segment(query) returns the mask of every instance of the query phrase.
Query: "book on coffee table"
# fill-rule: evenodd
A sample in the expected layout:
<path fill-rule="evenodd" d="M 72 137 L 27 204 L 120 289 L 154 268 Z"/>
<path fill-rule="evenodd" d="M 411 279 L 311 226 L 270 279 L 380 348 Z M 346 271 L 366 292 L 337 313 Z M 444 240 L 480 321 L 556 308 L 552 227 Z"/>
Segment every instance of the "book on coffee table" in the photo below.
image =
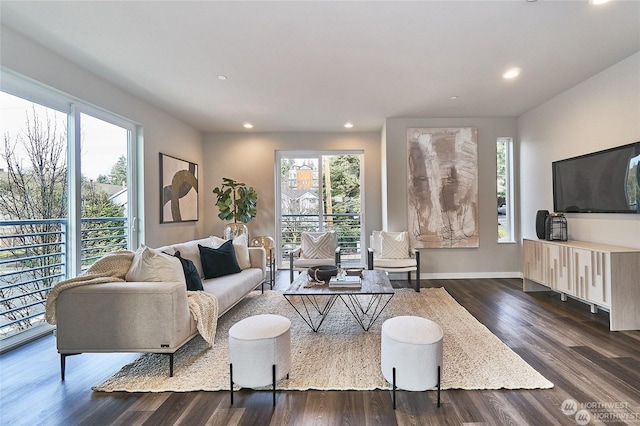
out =
<path fill-rule="evenodd" d="M 362 284 L 360 276 L 348 276 L 348 275 L 339 279 L 336 277 L 332 277 L 329 283 L 329 288 L 360 288 Z"/>

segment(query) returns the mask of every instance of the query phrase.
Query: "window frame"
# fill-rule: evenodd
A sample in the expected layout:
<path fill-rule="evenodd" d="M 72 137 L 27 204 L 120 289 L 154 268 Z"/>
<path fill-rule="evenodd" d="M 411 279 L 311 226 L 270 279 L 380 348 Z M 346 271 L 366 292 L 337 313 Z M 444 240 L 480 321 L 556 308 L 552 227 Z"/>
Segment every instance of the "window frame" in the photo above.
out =
<path fill-rule="evenodd" d="M 67 245 L 72 249 L 68 251 L 67 278 L 81 274 L 81 192 L 80 153 L 81 144 L 80 115 L 84 114 L 123 128 L 128 132 L 127 150 L 128 176 L 128 186 L 127 190 L 128 202 L 127 214 L 128 222 L 128 248 L 131 250 L 137 248 L 139 242 L 144 240 L 144 232 L 138 225 L 140 206 L 138 195 L 138 177 L 142 171 L 139 157 L 142 132 L 142 127 L 131 120 L 89 103 L 8 69 L 2 68 L 0 72 L 0 90 L 9 94 L 60 112 L 67 115 L 67 166 L 69 192 L 68 205 L 69 234 L 67 238 Z"/>
<path fill-rule="evenodd" d="M 506 220 L 505 224 L 505 228 L 507 232 L 507 236 L 502 239 L 497 234 L 497 242 L 501 244 L 504 243 L 516 243 L 515 227 L 514 188 L 515 188 L 514 179 L 514 142 L 512 137 L 498 137 L 496 141 L 496 181 L 498 181 L 498 166 L 497 161 L 500 144 L 504 144 L 505 164 L 505 172 L 504 176 L 505 182 L 505 198 L 506 212 L 505 216 Z M 496 185 L 496 199 L 498 198 L 497 193 L 498 189 Z M 498 219 L 500 215 L 496 212 Z"/>

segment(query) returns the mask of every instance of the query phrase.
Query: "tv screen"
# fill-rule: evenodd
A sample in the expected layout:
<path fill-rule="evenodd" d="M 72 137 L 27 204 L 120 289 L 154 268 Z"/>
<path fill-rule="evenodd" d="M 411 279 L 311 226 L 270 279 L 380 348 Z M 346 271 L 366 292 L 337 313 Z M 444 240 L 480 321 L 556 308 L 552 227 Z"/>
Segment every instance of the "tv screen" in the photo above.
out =
<path fill-rule="evenodd" d="M 640 142 L 626 145 L 581 156 L 558 161 L 552 163 L 554 208 L 555 212 L 580 213 L 640 213 Z"/>

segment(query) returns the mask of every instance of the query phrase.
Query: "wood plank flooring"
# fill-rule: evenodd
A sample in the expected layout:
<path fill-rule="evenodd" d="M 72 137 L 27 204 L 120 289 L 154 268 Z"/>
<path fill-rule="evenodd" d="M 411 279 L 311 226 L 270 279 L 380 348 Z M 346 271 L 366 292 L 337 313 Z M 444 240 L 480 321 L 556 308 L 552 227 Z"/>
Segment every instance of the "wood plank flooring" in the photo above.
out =
<path fill-rule="evenodd" d="M 474 316 L 538 371 L 555 384 L 552 390 L 442 391 L 442 407 L 436 408 L 435 392 L 398 392 L 397 410 L 393 411 L 390 391 L 338 391 L 279 392 L 276 408 L 272 408 L 271 392 L 246 390 L 236 393 L 234 406 L 230 407 L 228 392 L 154 393 L 93 393 L 91 388 L 119 370 L 123 365 L 137 358 L 138 354 L 85 354 L 67 358 L 67 374 L 65 382 L 60 382 L 59 359 L 52 334 L 0 356 L 0 425 L 462 425 L 577 425 L 575 415 L 564 415 L 562 402 L 571 398 L 588 410 L 588 424 L 640 425 L 640 332 L 609 332 L 607 313 L 590 314 L 588 306 L 572 300 L 561 302 L 558 293 L 522 293 L 520 279 L 480 279 L 475 280 L 422 280 L 423 287 L 443 287 Z M 288 271 L 278 272 L 275 289 L 284 290 L 288 285 Z M 408 287 L 407 281 L 393 281 L 394 287 Z"/>

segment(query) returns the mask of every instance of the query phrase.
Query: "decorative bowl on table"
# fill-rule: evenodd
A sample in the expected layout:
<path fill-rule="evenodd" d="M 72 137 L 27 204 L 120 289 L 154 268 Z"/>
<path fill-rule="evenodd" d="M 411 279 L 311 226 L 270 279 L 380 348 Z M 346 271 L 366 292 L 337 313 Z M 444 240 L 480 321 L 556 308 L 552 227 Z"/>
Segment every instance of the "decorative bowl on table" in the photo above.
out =
<path fill-rule="evenodd" d="M 338 272 L 338 267 L 331 265 L 321 265 L 310 267 L 307 272 L 309 279 L 316 282 L 321 282 L 328 283 L 332 276 L 336 276 Z"/>

